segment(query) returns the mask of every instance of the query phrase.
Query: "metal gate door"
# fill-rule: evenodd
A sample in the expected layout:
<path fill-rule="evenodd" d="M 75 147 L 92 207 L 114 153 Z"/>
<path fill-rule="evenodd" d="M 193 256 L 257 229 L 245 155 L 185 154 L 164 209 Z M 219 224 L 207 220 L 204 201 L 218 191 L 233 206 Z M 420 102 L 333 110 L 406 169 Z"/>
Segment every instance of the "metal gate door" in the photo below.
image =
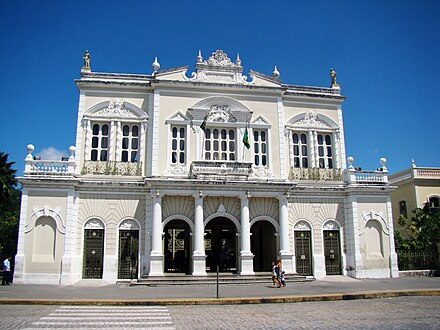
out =
<path fill-rule="evenodd" d="M 296 265 L 296 271 L 298 274 L 307 276 L 312 275 L 311 250 L 311 231 L 295 231 L 295 243 Z"/>
<path fill-rule="evenodd" d="M 326 275 L 341 275 L 341 269 L 340 246 L 340 235 L 339 230 L 324 230 L 324 249 L 325 259 Z"/>
<path fill-rule="evenodd" d="M 138 254 L 139 230 L 119 230 L 119 244 L 118 277 L 120 279 L 132 279 L 138 277 Z"/>
<path fill-rule="evenodd" d="M 84 244 L 83 267 L 83 278 L 94 279 L 101 279 L 103 271 L 103 264 L 104 242 L 104 229 L 84 229 Z"/>

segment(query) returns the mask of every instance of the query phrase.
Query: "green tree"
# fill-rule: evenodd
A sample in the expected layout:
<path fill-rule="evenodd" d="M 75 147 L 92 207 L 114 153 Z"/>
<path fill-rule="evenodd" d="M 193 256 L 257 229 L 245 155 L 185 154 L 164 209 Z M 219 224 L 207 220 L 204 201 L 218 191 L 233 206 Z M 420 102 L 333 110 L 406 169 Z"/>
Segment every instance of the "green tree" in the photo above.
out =
<path fill-rule="evenodd" d="M 418 208 L 414 210 L 411 219 L 408 219 L 401 215 L 398 221 L 399 224 L 404 230 L 405 235 L 397 229 L 395 233 L 396 252 L 434 252 L 438 249 L 436 243 L 440 242 L 440 213 L 438 209 L 431 207 L 430 203 L 426 203 L 422 208 Z"/>
<path fill-rule="evenodd" d="M 13 162 L 8 162 L 8 154 L 0 151 L 0 253 L 2 257 L 13 256 L 16 254 L 18 230 L 18 224 L 20 204 L 20 192 L 17 186 L 17 181 L 15 176 L 16 170 L 12 169 Z"/>

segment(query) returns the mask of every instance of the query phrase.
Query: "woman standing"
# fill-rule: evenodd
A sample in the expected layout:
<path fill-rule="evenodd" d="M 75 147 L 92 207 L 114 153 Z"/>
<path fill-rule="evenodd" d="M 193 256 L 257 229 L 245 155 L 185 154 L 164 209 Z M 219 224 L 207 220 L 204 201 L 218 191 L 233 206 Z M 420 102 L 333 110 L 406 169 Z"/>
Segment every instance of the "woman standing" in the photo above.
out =
<path fill-rule="evenodd" d="M 282 262 L 280 258 L 277 258 L 276 261 L 276 267 L 275 267 L 277 283 L 279 285 L 276 287 L 280 288 L 282 285 L 281 280 L 282 266 Z"/>

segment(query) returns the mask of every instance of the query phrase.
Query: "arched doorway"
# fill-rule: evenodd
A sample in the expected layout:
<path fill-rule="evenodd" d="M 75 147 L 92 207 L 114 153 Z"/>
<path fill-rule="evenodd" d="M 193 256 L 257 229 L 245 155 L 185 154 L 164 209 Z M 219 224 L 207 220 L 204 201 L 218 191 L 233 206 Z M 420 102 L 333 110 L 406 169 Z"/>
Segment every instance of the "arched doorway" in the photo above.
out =
<path fill-rule="evenodd" d="M 190 227 L 184 220 L 172 220 L 165 225 L 164 232 L 164 272 L 172 272 L 190 274 L 191 258 L 191 244 Z"/>
<path fill-rule="evenodd" d="M 88 279 L 101 279 L 103 272 L 104 244 L 104 224 L 98 219 L 91 219 L 85 224 L 84 231 L 84 239 L 83 262 L 83 278 Z"/>
<path fill-rule="evenodd" d="M 323 228 L 324 247 L 325 265 L 327 275 L 338 275 L 342 274 L 341 259 L 341 251 L 340 244 L 341 246 L 340 235 L 340 230 L 338 224 L 334 221 L 328 221 Z"/>
<path fill-rule="evenodd" d="M 295 250 L 296 272 L 301 275 L 306 276 L 312 275 L 313 272 L 312 267 L 312 238 L 310 225 L 305 221 L 300 221 L 294 225 L 294 232 Z"/>
<path fill-rule="evenodd" d="M 237 263 L 236 259 L 237 255 L 237 235 L 236 237 L 237 230 L 235 224 L 230 220 L 223 217 L 210 220 L 205 227 L 205 250 L 207 258 L 206 259 L 206 270 L 209 272 L 215 272 L 218 264 L 220 272 L 235 272 L 237 271 L 236 267 Z"/>
<path fill-rule="evenodd" d="M 118 268 L 118 279 L 132 279 L 138 277 L 139 245 L 139 226 L 135 221 L 131 220 L 126 220 L 121 223 L 119 227 Z"/>
<path fill-rule="evenodd" d="M 268 221 L 257 221 L 252 225 L 251 230 L 251 250 L 254 255 L 253 262 L 254 271 L 259 272 L 271 272 L 271 262 L 275 261 L 277 253 L 276 248 L 275 229 L 273 225 Z"/>

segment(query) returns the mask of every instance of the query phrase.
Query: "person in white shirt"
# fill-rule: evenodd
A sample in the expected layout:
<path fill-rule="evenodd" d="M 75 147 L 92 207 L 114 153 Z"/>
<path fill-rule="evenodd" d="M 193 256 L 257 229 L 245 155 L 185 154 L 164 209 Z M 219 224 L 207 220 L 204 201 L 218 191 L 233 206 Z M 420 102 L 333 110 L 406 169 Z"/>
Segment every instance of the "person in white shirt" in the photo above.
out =
<path fill-rule="evenodd" d="M 11 274 L 10 267 L 10 263 L 11 257 L 7 257 L 3 262 L 3 274 L 2 285 L 9 285 L 11 284 L 11 280 L 10 275 Z"/>

